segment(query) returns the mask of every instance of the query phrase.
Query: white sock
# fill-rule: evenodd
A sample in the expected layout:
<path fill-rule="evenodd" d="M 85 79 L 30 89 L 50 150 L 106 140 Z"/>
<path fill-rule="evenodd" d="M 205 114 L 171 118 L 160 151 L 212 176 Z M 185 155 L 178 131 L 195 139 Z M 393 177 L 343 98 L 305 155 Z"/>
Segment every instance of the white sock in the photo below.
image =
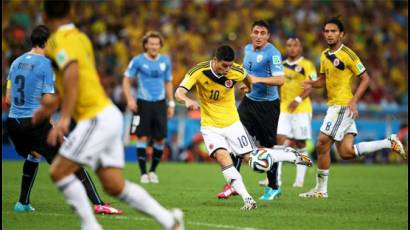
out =
<path fill-rule="evenodd" d="M 163 207 L 153 198 L 140 186 L 127 181 L 126 180 L 124 189 L 118 197 L 121 200 L 127 203 L 128 205 L 137 210 L 145 213 L 153 217 L 166 229 L 171 229 L 175 223 L 173 218 L 170 212 Z"/>
<path fill-rule="evenodd" d="M 299 184 L 303 184 L 304 182 L 304 178 L 306 173 L 307 167 L 307 166 L 298 164 L 297 166 L 296 164 L 296 177 L 295 182 Z M 300 148 L 302 149 L 298 149 L 298 151 L 305 155 L 308 155 L 306 151 L 306 148 Z"/>
<path fill-rule="evenodd" d="M 366 142 L 361 142 L 357 144 L 354 145 L 354 150 L 357 156 L 359 157 L 362 155 L 372 153 L 379 150 L 384 149 L 391 148 L 391 143 L 388 139 L 385 139 L 381 140 Z"/>
<path fill-rule="evenodd" d="M 76 212 L 79 216 L 81 220 L 81 225 L 82 229 L 102 229 L 98 223 L 94 215 L 90 205 L 88 202 L 86 191 L 80 180 L 75 177 L 73 173 L 72 175 L 66 177 L 55 183 L 57 186 L 63 193 L 68 204 L 73 207 Z"/>
<path fill-rule="evenodd" d="M 320 191 L 321 192 L 327 192 L 327 186 L 328 180 L 329 170 L 325 170 L 319 169 L 317 170 L 316 185 L 316 190 Z"/>
<path fill-rule="evenodd" d="M 274 164 L 276 162 L 280 162 L 285 161 L 293 163 L 297 160 L 297 158 L 294 153 L 289 152 L 285 152 L 285 146 L 281 146 L 277 145 L 272 148 L 265 148 L 271 156 L 273 160 Z"/>
<path fill-rule="evenodd" d="M 282 183 L 281 181 L 282 167 L 282 162 L 279 162 L 278 165 L 277 174 L 277 178 L 278 186 L 280 187 Z"/>
<path fill-rule="evenodd" d="M 245 202 L 245 199 L 251 197 L 246 188 L 243 182 L 242 178 L 240 174 L 237 170 L 233 165 L 229 165 L 231 166 L 224 167 L 222 170 L 223 175 L 227 182 L 231 184 L 231 185 L 235 190 L 243 199 Z"/>

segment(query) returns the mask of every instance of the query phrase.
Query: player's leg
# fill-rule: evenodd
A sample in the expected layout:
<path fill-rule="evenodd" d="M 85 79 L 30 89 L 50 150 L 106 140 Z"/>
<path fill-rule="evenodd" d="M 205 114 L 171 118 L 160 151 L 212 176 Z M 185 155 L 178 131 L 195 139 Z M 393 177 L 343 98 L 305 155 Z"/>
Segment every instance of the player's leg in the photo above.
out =
<path fill-rule="evenodd" d="M 125 180 L 122 174 L 122 170 L 118 168 L 110 167 L 105 168 L 101 168 L 97 170 L 97 174 L 101 181 L 105 191 L 110 195 L 117 198 L 126 203 L 131 207 L 136 210 L 144 213 L 152 217 L 164 227 L 164 229 L 171 229 L 176 228 L 178 224 L 182 224 L 182 215 L 178 221 L 174 210 L 167 210 L 162 206 L 140 186 L 131 182 Z"/>
<path fill-rule="evenodd" d="M 156 169 L 162 157 L 165 143 L 165 139 L 160 139 L 162 140 L 155 140 L 154 142 L 153 149 L 153 153 L 151 165 L 148 176 L 151 183 L 159 183 L 159 181 L 158 177 L 156 173 Z"/>
<path fill-rule="evenodd" d="M 292 142 L 296 150 L 305 155 L 308 156 L 306 148 L 306 140 L 311 138 L 311 113 L 299 113 L 291 115 L 295 118 L 291 121 L 293 133 L 293 137 Z M 303 187 L 305 174 L 306 174 L 307 167 L 304 165 L 296 165 L 296 177 L 294 182 L 293 187 Z"/>
<path fill-rule="evenodd" d="M 293 185 L 293 187 L 303 187 L 305 175 L 307 170 L 307 166 L 305 165 L 296 165 L 296 176 L 295 181 Z M 301 153 L 307 156 L 308 154 L 306 150 L 306 140 L 296 140 L 292 141 L 295 143 L 295 149 Z"/>
<path fill-rule="evenodd" d="M 30 201 L 30 196 L 31 190 L 35 180 L 38 169 L 39 164 L 41 159 L 40 160 L 40 156 L 34 156 L 34 154 L 29 154 L 23 165 L 23 173 L 21 183 L 21 187 L 19 199 L 14 208 L 15 211 L 34 211 L 35 209 L 31 206 Z"/>
<path fill-rule="evenodd" d="M 50 169 L 50 173 L 52 180 L 64 195 L 67 202 L 70 206 L 72 206 L 80 218 L 81 224 L 82 229 L 102 229 L 98 223 L 88 202 L 87 197 L 86 191 L 78 178 L 73 174 L 81 168 L 77 163 L 61 155 L 57 155 L 52 164 Z"/>
<path fill-rule="evenodd" d="M 242 198 L 244 202 L 243 210 L 250 210 L 256 208 L 256 203 L 248 192 L 243 182 L 242 177 L 233 165 L 229 152 L 225 149 L 220 148 L 213 152 L 213 156 L 217 161 L 221 167 L 223 175 L 225 179 Z"/>

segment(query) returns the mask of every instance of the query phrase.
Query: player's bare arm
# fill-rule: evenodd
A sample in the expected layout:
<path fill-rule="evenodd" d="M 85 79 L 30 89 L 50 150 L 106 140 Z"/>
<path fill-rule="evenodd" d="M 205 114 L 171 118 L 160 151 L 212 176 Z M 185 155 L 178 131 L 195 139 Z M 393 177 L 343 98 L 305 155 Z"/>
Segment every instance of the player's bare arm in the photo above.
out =
<path fill-rule="evenodd" d="M 303 82 L 303 87 L 305 90 L 313 87 L 314 88 L 323 88 L 325 86 L 326 82 L 326 75 L 322 73 L 320 73 L 318 79 L 314 81 L 315 80 L 307 80 Z"/>
<path fill-rule="evenodd" d="M 283 84 L 284 82 L 284 77 L 282 76 L 278 76 L 264 77 L 260 77 L 252 76 L 252 83 L 254 84 L 258 83 L 262 83 L 268 85 L 272 85 L 279 86 Z"/>
<path fill-rule="evenodd" d="M 132 112 L 136 113 L 138 109 L 135 99 L 132 97 L 131 92 L 131 82 L 129 78 L 125 76 L 122 83 L 123 85 L 123 91 L 127 102 L 127 106 Z"/>
<path fill-rule="evenodd" d="M 11 106 L 11 82 L 9 79 L 7 82 L 6 98 L 6 106 L 9 107 Z"/>
<path fill-rule="evenodd" d="M 353 97 L 348 104 L 348 107 L 350 110 L 352 118 L 357 118 L 359 115 L 357 109 L 357 103 L 358 101 L 362 96 L 368 87 L 370 78 L 366 71 L 360 77 L 360 82 L 358 87 L 357 88 Z"/>
<path fill-rule="evenodd" d="M 33 124 L 37 124 L 45 120 L 46 119 L 50 119 L 53 113 L 57 110 L 60 105 L 61 101 L 59 96 L 57 95 L 59 94 L 44 94 L 42 97 L 41 106 L 33 113 L 32 122 Z"/>
<path fill-rule="evenodd" d="M 189 109 L 190 110 L 195 110 L 199 109 L 199 103 L 189 98 L 187 95 L 188 90 L 184 89 L 186 88 L 178 87 L 175 93 L 175 99 L 179 102 L 185 105 L 185 107 Z"/>
<path fill-rule="evenodd" d="M 174 115 L 175 109 L 175 104 L 173 96 L 173 86 L 171 81 L 166 81 L 165 84 L 165 90 L 166 92 L 168 105 L 167 110 L 167 114 L 168 118 L 170 118 Z"/>
<path fill-rule="evenodd" d="M 293 100 L 288 106 L 289 110 L 292 112 L 296 109 L 299 104 L 307 97 L 309 96 L 312 91 L 312 88 L 305 88 L 302 93 Z"/>
<path fill-rule="evenodd" d="M 239 88 L 243 93 L 247 93 L 251 91 L 252 89 L 252 75 L 250 75 L 248 74 L 245 78 L 242 83 L 243 83 Z"/>
<path fill-rule="evenodd" d="M 64 136 L 68 131 L 71 120 L 71 115 L 74 109 L 76 102 L 78 90 L 78 62 L 70 62 L 65 68 L 63 76 L 63 89 L 65 93 L 64 97 L 62 99 L 61 115 L 60 119 L 53 128 L 50 132 L 47 140 L 49 144 L 54 146 L 58 143 L 62 143 L 64 139 Z"/>

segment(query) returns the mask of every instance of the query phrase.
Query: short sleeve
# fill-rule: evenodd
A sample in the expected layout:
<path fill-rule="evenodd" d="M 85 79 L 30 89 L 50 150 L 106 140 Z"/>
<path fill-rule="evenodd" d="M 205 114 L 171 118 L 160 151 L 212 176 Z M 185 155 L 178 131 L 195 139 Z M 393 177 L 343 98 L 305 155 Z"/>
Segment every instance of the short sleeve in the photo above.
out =
<path fill-rule="evenodd" d="M 317 80 L 317 75 L 316 68 L 312 62 L 309 62 L 309 68 L 307 72 L 307 77 L 311 80 Z"/>
<path fill-rule="evenodd" d="M 42 93 L 55 93 L 54 86 L 55 76 L 50 62 L 48 62 L 43 65 L 45 65 L 44 72 L 44 77 L 43 88 Z"/>
<path fill-rule="evenodd" d="M 183 80 L 180 84 L 179 87 L 181 87 L 187 89 L 189 91 L 196 83 L 200 75 L 199 73 L 198 75 L 198 71 L 193 73 L 191 74 L 193 75 L 186 74 Z"/>
<path fill-rule="evenodd" d="M 366 69 L 359 58 L 356 54 L 352 52 L 351 54 L 352 56 L 351 60 L 350 58 L 349 61 L 348 66 L 350 69 L 354 74 L 354 76 L 360 76 L 364 71 L 365 73 Z"/>
<path fill-rule="evenodd" d="M 281 54 L 276 50 L 273 50 L 272 53 L 272 59 L 270 62 L 270 68 L 272 71 L 272 75 L 275 76 L 283 76 L 284 74 L 284 72 L 283 67 Z"/>
<path fill-rule="evenodd" d="M 320 59 L 320 74 L 325 74 L 325 69 L 324 65 L 325 59 L 325 55 L 326 54 L 322 53 Z"/>
<path fill-rule="evenodd" d="M 127 77 L 132 78 L 137 76 L 138 64 L 138 60 L 137 58 L 133 58 L 128 65 L 128 66 L 124 74 Z"/>
<path fill-rule="evenodd" d="M 167 57 L 166 61 L 166 65 L 165 80 L 167 81 L 171 81 L 172 79 L 172 66 L 171 61 L 169 57 Z"/>
<path fill-rule="evenodd" d="M 54 59 L 57 65 L 59 70 L 60 70 L 64 69 L 67 65 L 70 62 L 78 60 L 78 53 L 74 44 L 74 43 L 69 40 L 64 40 L 64 46 L 57 47 L 55 51 L 55 55 Z"/>

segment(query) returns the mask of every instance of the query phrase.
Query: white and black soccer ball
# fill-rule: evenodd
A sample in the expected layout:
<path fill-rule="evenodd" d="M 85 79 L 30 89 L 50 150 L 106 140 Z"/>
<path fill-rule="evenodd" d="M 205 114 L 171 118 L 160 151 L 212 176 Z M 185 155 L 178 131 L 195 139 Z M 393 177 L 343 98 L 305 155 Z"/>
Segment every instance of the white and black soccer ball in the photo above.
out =
<path fill-rule="evenodd" d="M 250 167 L 256 172 L 260 172 L 261 173 L 269 171 L 271 169 L 273 162 L 273 160 L 271 156 L 266 149 L 262 148 L 252 151 L 250 156 L 249 163 L 248 161 Z"/>

